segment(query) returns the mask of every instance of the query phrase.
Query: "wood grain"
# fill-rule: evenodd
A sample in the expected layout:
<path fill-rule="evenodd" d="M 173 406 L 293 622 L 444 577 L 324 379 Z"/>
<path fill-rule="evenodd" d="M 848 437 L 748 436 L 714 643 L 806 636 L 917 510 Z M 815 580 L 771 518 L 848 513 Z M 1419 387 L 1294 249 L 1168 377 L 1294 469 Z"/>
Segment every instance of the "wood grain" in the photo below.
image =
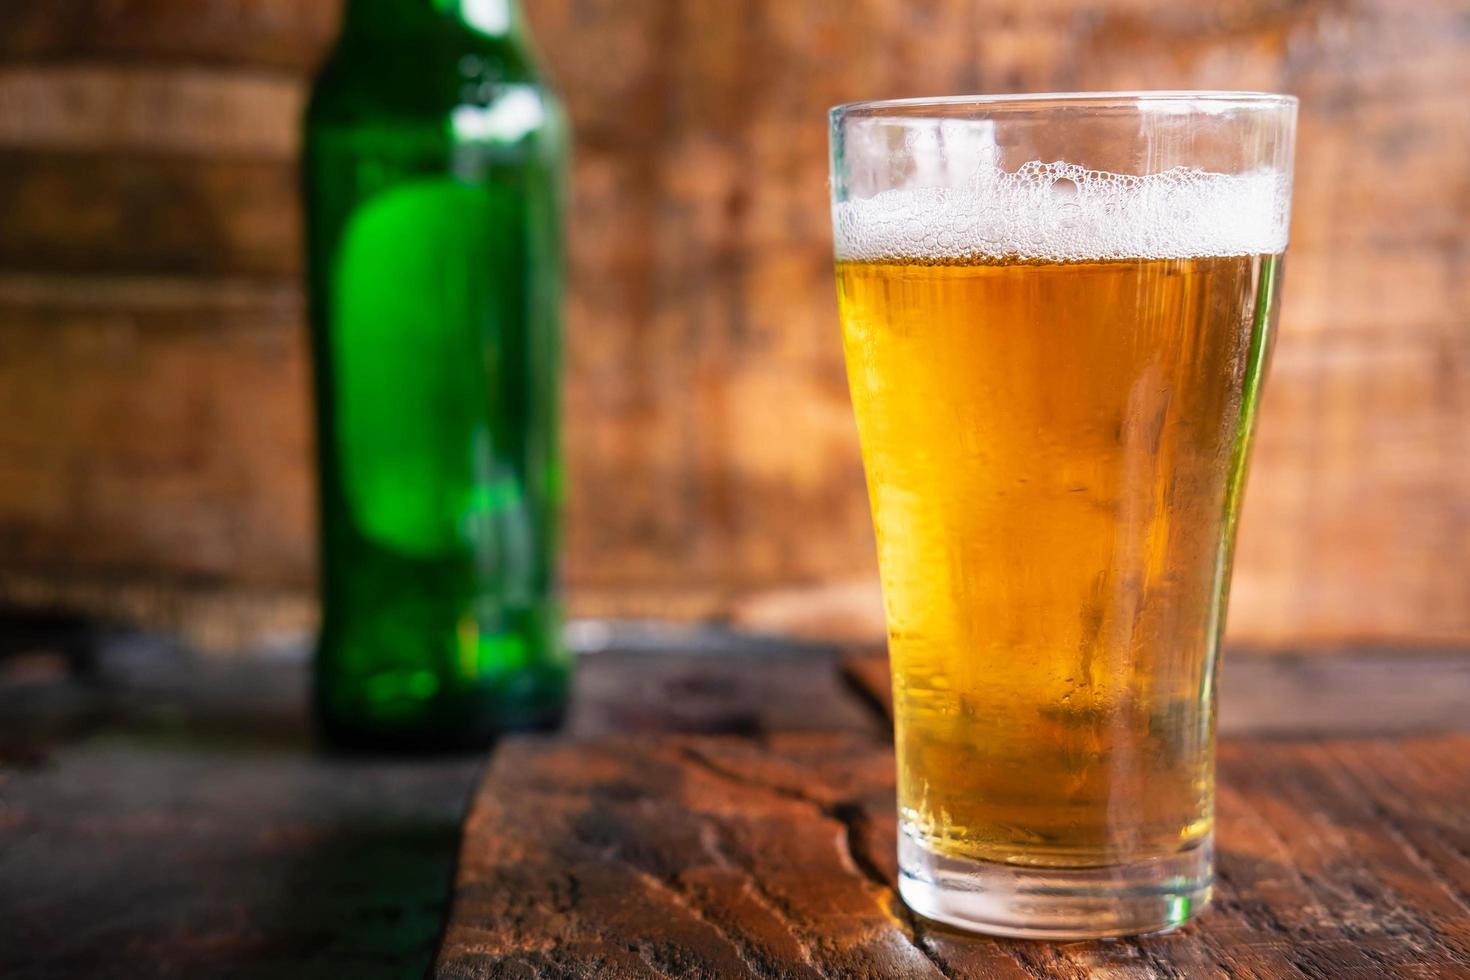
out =
<path fill-rule="evenodd" d="M 147 63 L 166 61 L 279 69 L 295 72 L 315 65 L 336 29 L 339 3 L 319 0 L 7 0 L 0 8 L 0 61 L 35 62 L 98 59 Z"/>
<path fill-rule="evenodd" d="M 245 275 L 292 283 L 301 261 L 300 208 L 297 199 L 297 170 L 293 161 L 117 157 L 109 152 L 0 151 L 0 209 L 8 218 L 0 227 L 0 269 L 13 272 L 84 272 L 96 274 Z"/>
<path fill-rule="evenodd" d="M 586 655 L 580 658 L 573 695 L 574 708 L 564 730 L 573 737 L 592 737 L 637 731 L 701 734 L 715 732 L 760 738 L 771 733 L 800 731 L 853 732 L 886 737 L 886 727 L 875 713 L 845 689 L 830 651 L 810 650 L 795 653 L 790 647 L 754 652 L 738 648 L 689 656 L 676 651 L 644 652 L 636 649 Z"/>
<path fill-rule="evenodd" d="M 0 276 L 0 390 L 7 392 L 0 433 L 0 599 L 26 607 L 77 608 L 120 621 L 168 624 L 211 649 L 242 649 L 282 629 L 302 631 L 311 627 L 312 512 L 306 343 L 296 290 L 244 281 L 200 282 L 189 278 Z"/>
<path fill-rule="evenodd" d="M 477 795 L 467 823 L 451 917 L 435 975 L 444 978 L 603 976 L 797 977 L 846 976 L 1015 977 L 1441 977 L 1470 972 L 1470 900 L 1463 887 L 1470 826 L 1462 805 L 1470 787 L 1462 764 L 1470 737 L 1297 743 L 1245 740 L 1223 746 L 1218 821 L 1219 881 L 1215 903 L 1196 923 L 1174 934 L 1126 941 L 1058 944 L 970 938 L 915 918 L 895 896 L 892 756 L 887 748 L 859 735 L 778 735 L 760 743 L 730 738 L 618 739 L 574 743 L 518 740 L 502 748 Z"/>
<path fill-rule="evenodd" d="M 1457 977 L 1467 975 L 1464 901 L 1470 894 L 1465 739 L 1227 742 L 1221 754 L 1221 881 L 1216 904 L 1197 928 L 1139 943 L 1052 945 L 970 940 L 912 919 L 893 899 L 893 777 L 882 724 L 840 681 L 832 655 L 709 633 L 582 630 L 579 643 L 601 651 L 580 661 L 567 741 L 517 741 L 495 760 L 461 849 L 460 825 L 483 759 L 335 759 L 309 751 L 305 646 L 239 662 L 196 658 L 152 637 L 105 640 L 87 677 L 69 677 L 63 655 L 80 639 L 71 623 L 33 621 L 22 631 L 9 619 L 0 630 L 25 656 L 0 657 L 0 924 L 0 974 L 11 980 L 211 977 L 394 980 L 425 975 L 445 927 L 457 849 L 463 886 L 438 964 L 444 976 L 692 976 L 874 976 L 1199 978 L 1204 977 Z"/>
<path fill-rule="evenodd" d="M 13 149 L 41 150 L 106 151 L 121 155 L 180 155 L 206 159 L 262 159 L 293 162 L 299 150 L 299 123 L 306 89 L 296 75 L 229 72 L 194 66 L 0 65 L 0 145 Z"/>
<path fill-rule="evenodd" d="M 1302 96 L 1296 203 L 1282 323 L 1243 523 L 1229 629 L 1237 643 L 1339 650 L 1349 643 L 1460 645 L 1470 641 L 1470 453 L 1470 121 L 1461 95 L 1470 85 L 1470 42 L 1462 0 L 1273 3 L 1067 0 L 873 0 L 713 4 L 690 0 L 543 0 L 525 5 L 539 46 L 567 101 L 578 134 L 571 228 L 566 417 L 570 476 L 566 570 L 573 610 L 598 615 L 721 619 L 751 628 L 876 639 L 883 631 L 866 500 L 837 337 L 825 180 L 825 108 L 843 100 L 906 95 L 1121 88 L 1263 88 Z M 0 276 L 62 277 L 101 304 L 123 278 L 194 280 L 200 295 L 243 278 L 298 291 L 301 269 L 295 116 L 335 26 L 339 3 L 292 0 L 5 0 L 0 26 Z M 179 512 L 179 537 L 208 537 L 217 523 L 310 512 L 305 396 L 268 380 L 285 447 L 244 482 L 220 478 L 239 458 L 263 460 L 254 432 L 257 399 L 216 399 L 220 437 L 195 450 L 210 456 L 169 492 L 199 503 Z M 207 611 L 259 586 L 263 557 L 292 602 L 310 606 L 310 534 L 290 516 L 278 530 L 210 554 L 211 585 L 180 569 L 205 560 L 136 546 L 167 496 L 138 486 L 140 518 L 121 508 L 88 526 L 99 553 L 129 560 L 137 587 Z M 94 613 L 92 558 L 56 527 L 53 463 L 0 441 L 10 533 L 53 556 L 36 586 Z M 69 301 L 18 315 L 0 310 L 0 359 L 34 373 L 74 377 L 77 346 L 104 328 Z M 251 357 L 205 298 L 188 316 L 194 328 L 156 339 L 220 366 Z M 155 396 L 138 392 L 120 407 L 120 428 L 153 428 L 159 443 L 191 439 L 188 415 L 137 415 Z M 20 414 L 32 419 L 93 398 L 89 388 L 31 389 Z M 73 465 L 107 471 L 128 465 L 133 446 L 96 440 Z M 59 325 L 49 340 L 28 325 L 39 314 Z M 302 330 L 300 303 L 274 330 Z"/>
<path fill-rule="evenodd" d="M 1243 87 L 1293 91 L 1303 98 L 1296 205 L 1281 330 L 1247 502 L 1231 612 L 1231 638 L 1252 645 L 1396 641 L 1454 644 L 1470 639 L 1470 512 L 1464 507 L 1470 425 L 1470 251 L 1469 115 L 1456 95 L 1470 84 L 1462 4 L 1337 4 L 1001 2 L 747 4 L 735 9 L 691 2 L 586 3 L 564 0 L 530 7 L 538 37 L 562 80 L 581 139 L 574 240 L 571 418 L 598 421 L 572 429 L 571 582 L 588 592 L 625 594 L 645 608 L 694 605 L 701 584 L 708 610 L 765 628 L 881 634 L 866 503 L 837 344 L 828 249 L 822 110 L 847 99 L 981 91 Z M 614 506 L 597 489 L 639 472 Z M 612 79 L 588 47 L 613 53 L 623 68 Z M 849 599 L 866 586 L 863 608 Z"/>
<path fill-rule="evenodd" d="M 0 385 L 10 396 L 0 422 L 0 518 L 8 569 L 67 567 L 80 572 L 108 570 L 121 577 L 142 565 L 182 579 L 230 579 L 242 585 L 307 587 L 298 570 L 309 566 L 311 524 L 306 479 L 306 358 L 294 292 L 244 285 L 203 289 L 191 283 L 127 281 L 99 299 L 95 280 L 72 299 L 57 295 L 65 283 L 0 279 L 0 309 L 6 348 L 0 360 Z M 295 481 L 289 493 L 268 493 L 288 477 Z M 211 317 L 211 330 L 200 330 L 200 316 Z"/>
<path fill-rule="evenodd" d="M 193 976 L 237 980 L 420 980 L 430 965 L 445 923 L 461 823 L 485 758 L 334 758 L 311 750 L 307 644 L 240 661 L 196 657 L 157 637 L 102 638 L 91 674 L 70 676 L 63 655 L 85 640 L 70 623 L 0 617 L 0 950 L 0 975 L 7 980 L 176 980 Z M 661 652 L 614 635 L 614 647 L 584 658 L 577 673 L 569 726 L 593 740 L 617 732 L 763 733 L 785 728 L 878 734 L 877 720 L 843 690 L 831 655 L 686 634 L 664 639 Z"/>

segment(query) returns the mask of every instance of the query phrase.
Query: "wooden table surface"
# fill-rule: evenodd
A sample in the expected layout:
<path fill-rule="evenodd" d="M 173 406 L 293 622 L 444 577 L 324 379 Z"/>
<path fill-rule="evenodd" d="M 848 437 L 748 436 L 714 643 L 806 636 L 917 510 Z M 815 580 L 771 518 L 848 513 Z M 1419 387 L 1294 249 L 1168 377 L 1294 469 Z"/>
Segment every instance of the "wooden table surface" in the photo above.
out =
<path fill-rule="evenodd" d="M 489 759 L 333 759 L 313 752 L 305 722 L 300 658 L 238 664 L 198 663 L 138 642 L 111 652 L 92 681 L 78 684 L 45 661 L 13 661 L 0 670 L 0 977 L 330 977 L 335 978 L 632 976 L 1279 977 L 1470 976 L 1470 737 L 1453 731 L 1470 727 L 1470 662 L 1453 653 L 1349 653 L 1331 657 L 1238 654 L 1228 658 L 1223 687 L 1218 898 L 1201 922 L 1172 935 L 1133 941 L 1061 944 L 967 938 L 913 917 L 894 896 L 892 759 L 878 661 L 738 643 L 718 655 L 626 647 L 583 658 L 569 728 L 559 736 L 507 739 Z"/>

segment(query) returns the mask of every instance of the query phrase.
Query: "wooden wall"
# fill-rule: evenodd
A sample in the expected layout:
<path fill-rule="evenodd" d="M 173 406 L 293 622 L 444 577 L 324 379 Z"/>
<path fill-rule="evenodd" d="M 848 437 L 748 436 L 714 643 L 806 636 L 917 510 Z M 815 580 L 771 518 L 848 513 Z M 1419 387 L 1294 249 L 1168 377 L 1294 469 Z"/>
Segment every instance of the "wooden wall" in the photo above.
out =
<path fill-rule="evenodd" d="M 1303 98 L 1295 217 L 1281 332 L 1243 528 L 1230 631 L 1243 644 L 1328 646 L 1345 642 L 1470 642 L 1470 49 L 1470 3 L 1384 0 L 801 0 L 523 0 L 577 127 L 567 430 L 572 478 L 567 575 L 574 610 L 587 614 L 721 617 L 746 626 L 864 634 L 880 629 L 871 538 L 835 323 L 825 182 L 825 108 L 847 99 L 985 91 L 1208 87 L 1286 90 Z M 294 159 L 305 78 L 335 29 L 335 4 L 319 0 L 5 0 L 0 5 L 0 596 L 180 627 L 216 646 L 310 624 L 313 557 L 309 422 Z"/>

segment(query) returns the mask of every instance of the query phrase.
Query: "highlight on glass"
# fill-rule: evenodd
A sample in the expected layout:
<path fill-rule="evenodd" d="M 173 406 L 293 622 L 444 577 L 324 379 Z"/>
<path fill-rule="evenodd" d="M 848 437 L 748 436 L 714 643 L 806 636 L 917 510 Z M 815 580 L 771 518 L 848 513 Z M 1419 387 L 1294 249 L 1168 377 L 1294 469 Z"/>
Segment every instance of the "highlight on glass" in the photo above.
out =
<path fill-rule="evenodd" d="M 902 897 L 920 914 L 979 932 L 1076 939 L 1150 932 L 1182 924 L 1209 902 L 1213 869 L 1215 685 L 1237 518 L 1274 322 L 1289 220 L 1296 99 L 1259 93 L 1157 92 L 912 100 L 844 105 L 831 112 L 833 218 L 843 339 L 878 545 L 894 685 Z"/>

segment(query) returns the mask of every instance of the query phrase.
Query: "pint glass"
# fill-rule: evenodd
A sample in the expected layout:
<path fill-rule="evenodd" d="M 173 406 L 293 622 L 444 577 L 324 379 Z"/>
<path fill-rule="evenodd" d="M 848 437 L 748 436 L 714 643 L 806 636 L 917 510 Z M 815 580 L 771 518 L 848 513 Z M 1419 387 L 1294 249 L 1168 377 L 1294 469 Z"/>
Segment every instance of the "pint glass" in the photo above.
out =
<path fill-rule="evenodd" d="M 1211 893 L 1216 670 L 1242 485 L 1272 334 L 1288 227 L 1296 101 L 1288 96 L 1190 92 L 1047 95 L 860 103 L 832 111 L 832 186 L 838 289 L 846 359 L 877 539 L 894 688 L 902 897 L 920 914 L 972 930 L 1016 936 L 1076 938 L 1149 932 L 1177 926 L 1203 908 Z"/>

